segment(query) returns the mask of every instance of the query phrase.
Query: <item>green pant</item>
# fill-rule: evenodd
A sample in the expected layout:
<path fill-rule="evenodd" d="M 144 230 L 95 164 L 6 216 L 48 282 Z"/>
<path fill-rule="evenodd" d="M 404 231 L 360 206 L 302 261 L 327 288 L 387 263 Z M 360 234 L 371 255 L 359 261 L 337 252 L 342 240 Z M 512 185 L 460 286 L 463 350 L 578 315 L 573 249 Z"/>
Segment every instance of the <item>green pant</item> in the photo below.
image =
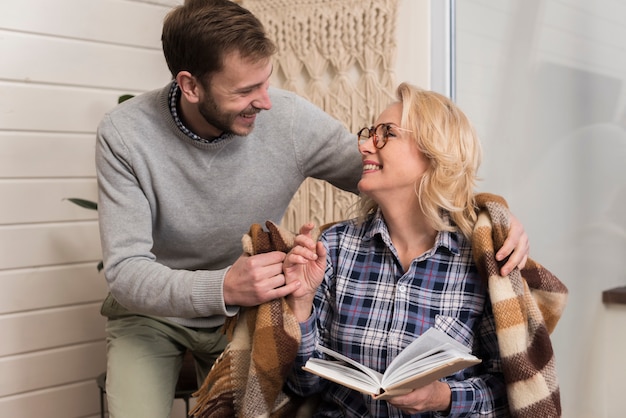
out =
<path fill-rule="evenodd" d="M 226 346 L 227 340 L 220 329 L 195 329 L 182 326 L 162 318 L 124 313 L 120 315 L 109 313 L 103 304 L 103 314 L 109 317 L 106 327 L 107 335 L 107 373 L 106 386 L 107 400 L 110 418 L 168 418 L 171 412 L 175 388 L 185 351 L 189 349 L 194 355 L 199 384 L 203 382 L 214 362 Z"/>

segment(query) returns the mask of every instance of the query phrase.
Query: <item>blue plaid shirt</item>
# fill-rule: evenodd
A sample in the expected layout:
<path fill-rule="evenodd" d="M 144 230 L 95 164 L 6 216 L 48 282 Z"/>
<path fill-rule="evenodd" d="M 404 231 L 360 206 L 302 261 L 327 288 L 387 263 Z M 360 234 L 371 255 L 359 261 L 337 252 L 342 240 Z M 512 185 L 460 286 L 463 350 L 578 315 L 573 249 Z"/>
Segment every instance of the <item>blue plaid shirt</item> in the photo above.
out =
<path fill-rule="evenodd" d="M 312 356 L 322 357 L 314 348 L 318 342 L 382 373 L 403 348 L 430 327 L 436 327 L 472 349 L 474 355 L 482 359 L 482 363 L 445 379 L 452 391 L 451 416 L 508 417 L 508 410 L 493 316 L 485 284 L 479 275 L 472 259 L 471 243 L 459 233 L 439 232 L 433 248 L 412 261 L 408 271 L 404 272 L 382 216 L 379 211 L 362 224 L 352 221 L 343 222 L 326 231 L 320 238 L 328 251 L 325 277 L 317 293 L 312 316 L 302 325 L 302 343 L 289 385 L 296 393 L 307 395 L 322 392 L 322 403 L 315 416 L 334 417 L 409 417 L 386 402 L 333 383 L 301 370 L 301 366 Z M 437 417 L 442 415 L 435 412 L 413 415 L 417 417 Z"/>

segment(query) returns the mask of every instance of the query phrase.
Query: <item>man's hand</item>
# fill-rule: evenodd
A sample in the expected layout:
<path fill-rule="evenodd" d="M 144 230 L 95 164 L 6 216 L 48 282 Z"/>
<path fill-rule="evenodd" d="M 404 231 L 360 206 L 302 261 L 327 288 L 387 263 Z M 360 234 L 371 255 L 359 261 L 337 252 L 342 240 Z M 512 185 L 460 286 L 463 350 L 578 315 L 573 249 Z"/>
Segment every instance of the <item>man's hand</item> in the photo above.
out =
<path fill-rule="evenodd" d="M 496 260 L 501 261 L 509 257 L 507 261 L 500 271 L 501 275 L 504 276 L 508 275 L 515 267 L 524 268 L 529 255 L 529 240 L 524 228 L 518 219 L 511 213 L 511 220 L 509 233 L 505 241 L 496 254 Z"/>
<path fill-rule="evenodd" d="M 300 287 L 300 282 L 296 280 L 286 285 L 284 276 L 282 272 L 285 253 L 277 251 L 250 256 L 245 254 L 238 258 L 227 273 L 224 279 L 224 301 L 226 305 L 249 306 L 255 306 L 268 301 L 288 295 Z"/>

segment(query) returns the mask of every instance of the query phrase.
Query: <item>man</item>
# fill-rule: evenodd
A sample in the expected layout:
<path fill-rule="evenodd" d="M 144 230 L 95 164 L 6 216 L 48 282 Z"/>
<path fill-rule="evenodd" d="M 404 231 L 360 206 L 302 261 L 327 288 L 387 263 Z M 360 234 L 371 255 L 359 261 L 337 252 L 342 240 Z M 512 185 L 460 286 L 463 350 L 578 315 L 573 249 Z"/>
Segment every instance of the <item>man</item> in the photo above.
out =
<path fill-rule="evenodd" d="M 164 54 L 174 80 L 162 89 L 149 92 L 121 104 L 106 115 L 99 126 L 96 159 L 99 188 L 99 212 L 105 274 L 111 294 L 104 303 L 102 311 L 107 318 L 107 397 L 111 418 L 168 417 L 183 352 L 192 350 L 202 381 L 227 342 L 219 330 L 226 316 L 236 315 L 239 306 L 252 306 L 292 293 L 300 283 L 285 284 L 282 268 L 285 253 L 274 252 L 252 256 L 242 256 L 241 239 L 252 223 L 279 222 L 296 190 L 307 177 L 321 178 L 342 189 L 355 192 L 362 168 L 354 134 L 347 132 L 342 124 L 297 95 L 269 87 L 275 45 L 268 39 L 260 22 L 247 10 L 228 0 L 187 1 L 165 17 L 162 39 Z M 510 241 L 501 251 L 505 257 L 517 245 L 506 267 L 510 269 L 526 259 L 529 244 L 521 226 L 516 222 Z"/>

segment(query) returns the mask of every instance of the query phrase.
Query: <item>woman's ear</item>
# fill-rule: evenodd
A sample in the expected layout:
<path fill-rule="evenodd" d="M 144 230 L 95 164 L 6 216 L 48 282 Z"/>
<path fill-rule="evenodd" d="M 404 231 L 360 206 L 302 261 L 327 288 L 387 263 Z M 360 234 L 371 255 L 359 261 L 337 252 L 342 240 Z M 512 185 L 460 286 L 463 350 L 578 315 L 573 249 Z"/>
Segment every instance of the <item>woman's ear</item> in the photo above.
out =
<path fill-rule="evenodd" d="M 191 103 L 195 103 L 199 102 L 200 98 L 200 91 L 201 87 L 194 76 L 187 71 L 181 71 L 176 75 L 176 80 L 181 90 L 182 95 L 184 95 L 186 100 Z"/>

